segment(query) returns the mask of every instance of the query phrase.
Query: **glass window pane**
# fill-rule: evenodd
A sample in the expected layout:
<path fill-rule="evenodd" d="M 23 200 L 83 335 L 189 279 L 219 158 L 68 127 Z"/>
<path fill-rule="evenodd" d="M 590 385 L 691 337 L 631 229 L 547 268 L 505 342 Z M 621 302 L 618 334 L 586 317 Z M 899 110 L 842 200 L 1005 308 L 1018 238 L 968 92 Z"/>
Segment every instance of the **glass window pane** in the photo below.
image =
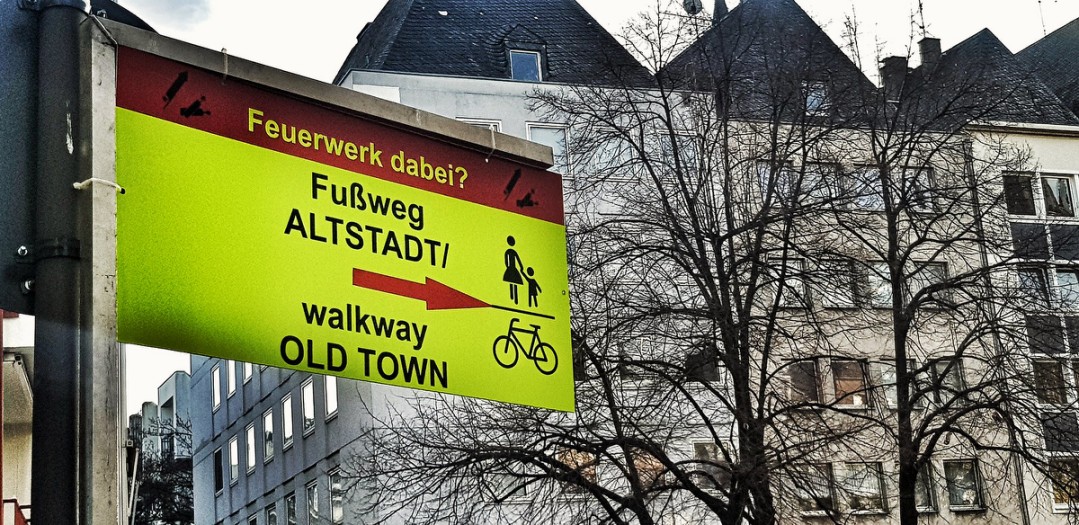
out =
<path fill-rule="evenodd" d="M 1068 177 L 1049 177 L 1043 176 L 1042 181 L 1043 197 L 1045 202 L 1046 214 L 1050 216 L 1070 217 L 1074 216 L 1073 196 L 1071 186 L 1071 179 Z"/>
<path fill-rule="evenodd" d="M 884 509 L 884 496 L 882 486 L 882 471 L 880 463 L 847 463 L 842 486 L 850 509 L 854 511 L 880 511 Z"/>
<path fill-rule="evenodd" d="M 529 140 L 551 147 L 553 151 L 554 163 L 551 169 L 559 173 L 565 174 L 568 173 L 568 161 L 566 153 L 566 129 L 563 127 L 539 126 L 529 126 L 528 130 L 529 136 Z"/>
<path fill-rule="evenodd" d="M 253 374 L 253 364 L 245 361 L 242 365 L 243 369 L 243 379 L 245 383 L 250 380 Z"/>
<path fill-rule="evenodd" d="M 254 470 L 256 461 L 255 453 L 256 445 L 255 447 L 256 437 L 254 425 L 252 425 L 247 427 L 246 432 L 246 440 L 247 444 L 246 448 L 247 460 L 246 464 L 248 471 Z"/>
<path fill-rule="evenodd" d="M 942 402 L 946 402 L 958 395 L 962 394 L 965 387 L 965 383 L 963 379 L 962 367 L 960 359 L 940 359 L 934 363 L 934 372 L 936 380 L 939 385 L 938 396 L 938 400 Z"/>
<path fill-rule="evenodd" d="M 819 512 L 828 510 L 833 508 L 833 478 L 830 464 L 814 464 L 794 469 L 792 482 L 794 493 L 799 510 L 806 512 Z"/>
<path fill-rule="evenodd" d="M 1017 215 L 1035 215 L 1035 203 L 1032 188 L 1032 177 L 1023 175 L 1004 175 L 1004 190 L 1007 209 L 1010 214 Z"/>
<path fill-rule="evenodd" d="M 1051 315 L 1025 315 L 1025 323 L 1030 351 L 1036 353 L 1053 354 L 1064 352 L 1064 334 L 1060 317 Z"/>
<path fill-rule="evenodd" d="M 265 519 L 266 525 L 278 525 L 277 517 L 277 513 L 275 505 L 271 505 L 265 508 Z"/>
<path fill-rule="evenodd" d="M 903 181 L 906 186 L 906 192 L 905 196 L 908 201 L 910 209 L 916 211 L 927 211 L 932 209 L 933 200 L 931 170 L 927 168 L 905 168 L 903 171 Z"/>
<path fill-rule="evenodd" d="M 314 429 L 315 414 L 314 403 L 313 383 L 309 380 L 302 387 L 302 405 L 303 423 L 302 427 L 305 435 Z"/>
<path fill-rule="evenodd" d="M 793 259 L 783 261 L 778 261 L 773 269 L 780 291 L 779 306 L 784 307 L 803 307 L 807 304 L 805 288 L 803 277 L 803 264 L 801 260 Z"/>
<path fill-rule="evenodd" d="M 263 421 L 263 428 L 264 456 L 267 460 L 273 457 L 274 453 L 273 436 L 274 427 L 273 420 L 273 415 L 272 411 L 268 411 L 264 414 Z"/>
<path fill-rule="evenodd" d="M 1034 361 L 1033 366 L 1036 392 L 1039 402 L 1051 404 L 1063 404 L 1066 399 L 1066 387 L 1063 370 L 1061 363 L 1052 361 Z"/>
<path fill-rule="evenodd" d="M 790 378 L 790 387 L 789 398 L 791 402 L 798 403 L 814 403 L 820 401 L 819 390 L 819 380 L 816 361 L 802 361 L 790 363 L 788 367 Z"/>
<path fill-rule="evenodd" d="M 237 480 L 239 475 L 239 457 L 238 438 L 234 435 L 229 442 L 229 451 L 230 473 L 230 482 L 233 482 Z"/>
<path fill-rule="evenodd" d="M 218 408 L 221 402 L 221 371 L 220 367 L 214 367 L 212 370 L 212 385 L 211 383 L 212 406 L 215 410 Z"/>
<path fill-rule="evenodd" d="M 293 419 L 291 395 L 290 395 L 283 398 L 282 405 L 282 435 L 283 447 L 287 447 L 292 444 L 293 436 Z"/>
<path fill-rule="evenodd" d="M 897 407 L 896 368 L 894 363 L 886 362 L 873 363 L 877 372 L 872 382 L 874 386 L 879 387 L 883 393 L 883 395 L 886 405 L 891 408 Z"/>
<path fill-rule="evenodd" d="M 836 405 L 851 407 L 863 407 L 868 405 L 868 399 L 865 382 L 864 368 L 862 362 L 851 360 L 832 360 L 831 365 L 834 382 Z"/>
<path fill-rule="evenodd" d="M 1061 307 L 1066 308 L 1079 308 L 1079 271 L 1072 269 L 1058 269 L 1056 272 L 1056 279 L 1061 301 Z"/>
<path fill-rule="evenodd" d="M 344 523 L 344 490 L 343 477 L 339 470 L 331 473 L 329 479 L 331 507 L 331 519 L 333 523 Z"/>
<path fill-rule="evenodd" d="M 883 195 L 879 170 L 871 167 L 864 167 L 853 173 L 855 195 L 854 199 L 855 205 L 859 208 L 870 210 L 883 210 L 884 206 Z"/>
<path fill-rule="evenodd" d="M 511 70 L 511 78 L 516 80 L 531 81 L 541 81 L 540 53 L 528 51 L 510 50 Z"/>
<path fill-rule="evenodd" d="M 236 384 L 236 371 L 235 362 L 231 360 L 226 362 L 226 370 L 225 372 L 227 380 L 227 391 L 230 396 L 235 392 Z"/>
<path fill-rule="evenodd" d="M 296 498 L 294 493 L 289 493 L 285 499 L 285 511 L 286 525 L 297 525 L 296 502 Z"/>
<path fill-rule="evenodd" d="M 337 413 L 338 403 L 337 376 L 325 376 L 325 388 L 326 406 L 327 418 Z"/>
<path fill-rule="evenodd" d="M 318 503 L 318 497 L 317 484 L 313 482 L 306 487 L 307 506 L 309 518 L 311 523 L 316 523 L 319 518 Z"/>
<path fill-rule="evenodd" d="M 694 468 L 697 472 L 694 476 L 699 486 L 711 490 L 719 490 L 730 485 L 730 471 L 725 462 L 721 460 L 719 448 L 715 443 L 698 442 L 694 444 L 694 459 L 700 463 Z"/>
<path fill-rule="evenodd" d="M 224 476 L 223 453 L 221 449 L 216 449 L 213 456 L 214 466 L 214 487 L 215 493 L 223 490 L 224 484 Z"/>
<path fill-rule="evenodd" d="M 974 460 L 965 460 L 961 461 L 944 461 L 944 469 L 950 506 L 964 508 L 980 508 L 982 504 L 980 488 L 976 466 Z"/>
<path fill-rule="evenodd" d="M 890 308 L 892 305 L 892 286 L 889 275 L 889 268 L 886 262 L 877 262 L 869 264 L 869 270 L 867 274 L 867 278 L 868 284 L 867 295 L 870 305 L 877 307 Z"/>
<path fill-rule="evenodd" d="M 819 294 L 822 305 L 827 308 L 851 308 L 855 307 L 856 281 L 852 266 L 848 261 L 821 261 L 818 267 L 818 285 L 815 290 Z"/>
<path fill-rule="evenodd" d="M 1070 506 L 1079 499 L 1079 460 L 1072 458 L 1055 458 L 1050 460 L 1050 466 L 1049 473 L 1053 489 L 1054 504 L 1061 506 Z"/>
<path fill-rule="evenodd" d="M 1044 306 L 1048 305 L 1049 299 L 1048 288 L 1044 270 L 1040 268 L 1021 268 L 1017 271 L 1019 290 L 1021 297 L 1030 299 L 1036 302 L 1037 306 Z"/>
<path fill-rule="evenodd" d="M 932 478 L 930 474 L 930 469 L 928 464 L 923 464 L 916 476 L 915 495 L 914 493 L 916 507 L 920 510 L 930 510 L 935 509 L 935 502 Z"/>

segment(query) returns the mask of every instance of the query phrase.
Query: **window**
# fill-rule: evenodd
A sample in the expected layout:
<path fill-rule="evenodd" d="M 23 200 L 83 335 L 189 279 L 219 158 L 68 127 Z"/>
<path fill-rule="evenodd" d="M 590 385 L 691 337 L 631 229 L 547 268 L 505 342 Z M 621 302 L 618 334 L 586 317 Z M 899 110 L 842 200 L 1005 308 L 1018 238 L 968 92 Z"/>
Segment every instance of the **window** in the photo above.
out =
<path fill-rule="evenodd" d="M 916 482 L 914 496 L 916 508 L 921 512 L 934 512 L 936 508 L 936 503 L 934 485 L 929 463 L 924 463 L 919 469 L 916 475 Z"/>
<path fill-rule="evenodd" d="M 229 453 L 230 475 L 230 483 L 234 483 L 238 481 L 239 475 L 239 455 L 238 440 L 237 436 L 233 436 L 229 442 Z"/>
<path fill-rule="evenodd" d="M 946 265 L 944 263 L 930 262 L 915 262 L 916 268 L 915 272 L 907 279 L 908 298 L 911 298 L 928 288 L 934 285 L 946 281 L 947 277 Z M 930 297 L 935 298 L 939 298 L 943 295 L 942 291 L 937 291 Z"/>
<path fill-rule="evenodd" d="M 211 375 L 212 379 L 211 384 L 212 409 L 216 411 L 219 407 L 221 403 L 221 372 L 220 367 L 215 366 L 212 370 Z"/>
<path fill-rule="evenodd" d="M 890 277 L 890 272 L 888 264 L 884 262 L 873 262 L 868 264 L 867 281 L 867 298 L 870 305 L 879 308 L 888 308 L 892 307 L 892 285 Z"/>
<path fill-rule="evenodd" d="M 1079 268 L 1058 268 L 1055 273 L 1056 275 L 1056 282 L 1060 298 L 1061 307 L 1064 308 L 1074 309 L 1079 308 Z"/>
<path fill-rule="evenodd" d="M 1050 458 L 1049 463 L 1049 476 L 1051 480 L 1054 506 L 1070 509 L 1079 501 L 1079 459 L 1072 457 L 1064 457 L 1060 458 Z"/>
<path fill-rule="evenodd" d="M 818 263 L 818 284 L 816 290 L 822 305 L 827 308 L 852 308 L 856 306 L 855 299 L 857 292 L 855 274 L 851 263 L 847 261 L 831 260 L 825 260 Z"/>
<path fill-rule="evenodd" d="M 539 125 L 528 124 L 527 129 L 529 140 L 551 147 L 553 151 L 554 163 L 551 169 L 562 174 L 568 174 L 569 170 L 566 143 L 567 132 L 565 126 Z"/>
<path fill-rule="evenodd" d="M 252 514 L 249 518 L 248 521 L 248 525 L 257 525 L 258 522 L 256 514 Z"/>
<path fill-rule="evenodd" d="M 955 460 L 943 462 L 944 473 L 946 481 L 949 503 L 949 507 L 953 510 L 975 510 L 983 508 L 981 481 L 975 460 Z"/>
<path fill-rule="evenodd" d="M 884 209 L 884 205 L 881 176 L 880 170 L 874 167 L 864 166 L 857 169 L 852 175 L 852 180 L 854 187 L 854 203 L 857 208 L 868 210 L 878 211 Z"/>
<path fill-rule="evenodd" d="M 314 431 L 315 415 L 313 383 L 310 378 L 302 385 L 302 410 L 303 420 L 302 429 L 305 436 Z"/>
<path fill-rule="evenodd" d="M 660 460 L 650 453 L 643 450 L 635 449 L 632 454 L 633 463 L 638 475 L 641 489 L 648 490 L 662 486 L 665 482 L 665 477 L 666 469 Z"/>
<path fill-rule="evenodd" d="M 827 83 L 820 81 L 803 81 L 803 93 L 805 97 L 805 106 L 807 115 L 815 116 L 826 115 L 830 107 L 830 102 L 828 96 L 828 89 Z"/>
<path fill-rule="evenodd" d="M 904 197 L 910 210 L 917 212 L 922 212 L 931 211 L 933 206 L 932 181 L 932 171 L 927 168 L 903 168 L 903 179 L 905 187 Z"/>
<path fill-rule="evenodd" d="M 807 297 L 805 284 L 803 276 L 803 261 L 799 259 L 776 260 L 770 269 L 775 280 L 776 287 L 779 291 L 778 306 L 783 307 L 805 307 L 807 303 Z"/>
<path fill-rule="evenodd" d="M 853 408 L 864 408 L 870 404 L 866 382 L 865 364 L 859 361 L 834 359 L 831 362 L 831 370 L 833 375 L 835 399 L 837 406 Z"/>
<path fill-rule="evenodd" d="M 1004 175 L 1004 188 L 1006 205 L 1008 213 L 1014 215 L 1036 215 L 1034 195 L 1032 189 L 1032 177 L 1025 175 L 1013 175 Z"/>
<path fill-rule="evenodd" d="M 478 127 L 487 130 L 492 130 L 496 132 L 501 132 L 501 121 L 489 119 L 464 117 L 457 117 L 456 120 L 467 123 L 475 127 Z"/>
<path fill-rule="evenodd" d="M 253 375 L 253 364 L 245 361 L 242 365 L 243 375 L 243 382 L 245 383 L 249 382 Z"/>
<path fill-rule="evenodd" d="M 842 486 L 848 507 L 854 512 L 879 513 L 884 512 L 885 506 L 881 463 L 876 462 L 845 463 L 844 475 Z"/>
<path fill-rule="evenodd" d="M 256 436 L 254 424 L 250 424 L 246 429 L 246 445 L 247 463 L 246 461 L 248 475 L 249 474 L 253 473 L 255 468 L 256 462 L 255 452 L 256 446 Z"/>
<path fill-rule="evenodd" d="M 563 449 L 557 453 L 557 459 L 568 469 L 576 472 L 580 479 L 576 481 L 572 480 L 564 485 L 563 490 L 568 493 L 582 493 L 587 491 L 581 484 L 595 483 L 597 480 L 597 469 L 598 459 L 597 455 L 589 452 L 569 449 Z"/>
<path fill-rule="evenodd" d="M 215 494 L 220 493 L 224 487 L 224 475 L 223 454 L 222 449 L 218 448 L 213 452 L 214 472 L 214 488 Z"/>
<path fill-rule="evenodd" d="M 693 442 L 694 452 L 694 459 L 699 463 L 694 470 L 693 476 L 699 486 L 708 490 L 720 490 L 730 485 L 730 471 L 725 461 L 721 461 L 719 447 L 715 443 L 709 442 Z"/>
<path fill-rule="evenodd" d="M 1017 273 L 1020 297 L 1028 298 L 1034 301 L 1037 306 L 1046 307 L 1050 304 L 1046 273 L 1043 268 L 1031 267 L 1018 268 Z"/>
<path fill-rule="evenodd" d="M 541 57 L 540 52 L 520 50 L 509 50 L 510 60 L 511 78 L 515 80 L 538 82 L 542 80 L 541 69 Z"/>
<path fill-rule="evenodd" d="M 340 471 L 332 471 L 329 476 L 329 488 L 331 508 L 331 517 L 332 523 L 344 523 L 344 492 L 343 476 Z"/>
<path fill-rule="evenodd" d="M 285 449 L 289 448 L 292 444 L 293 440 L 293 421 L 292 402 L 291 395 L 286 395 L 282 401 L 282 448 Z"/>
<path fill-rule="evenodd" d="M 686 380 L 702 382 L 719 381 L 719 372 L 713 350 L 707 345 L 701 345 L 697 349 L 686 356 Z"/>
<path fill-rule="evenodd" d="M 1039 403 L 1057 405 L 1061 405 L 1067 403 L 1067 390 L 1062 363 L 1055 361 L 1034 361 L 1032 364 L 1037 398 Z"/>
<path fill-rule="evenodd" d="M 797 507 L 802 512 L 808 514 L 823 514 L 834 508 L 834 480 L 831 465 L 826 463 L 807 465 L 794 470 L 792 484 Z"/>
<path fill-rule="evenodd" d="M 763 161 L 756 164 L 762 199 L 765 205 L 780 206 L 792 206 L 799 200 L 798 181 L 798 175 L 789 164 L 779 163 L 773 166 L 773 163 Z"/>
<path fill-rule="evenodd" d="M 939 403 L 947 403 L 957 396 L 964 396 L 965 383 L 963 375 L 961 358 L 946 358 L 937 360 L 933 363 L 934 383 L 936 387 L 936 398 Z"/>
<path fill-rule="evenodd" d="M 1065 351 L 1065 339 L 1060 317 L 1053 315 L 1025 315 L 1025 323 L 1028 344 L 1032 353 L 1045 354 L 1058 354 Z M 1072 323 L 1067 323 L 1070 335 L 1072 329 Z"/>
<path fill-rule="evenodd" d="M 872 384 L 879 388 L 878 395 L 882 396 L 887 407 L 894 408 L 898 407 L 896 380 L 897 382 L 896 367 L 893 362 L 878 362 L 873 364 L 874 374 Z"/>
<path fill-rule="evenodd" d="M 1072 191 L 1072 177 L 1052 176 L 1047 176 L 1043 175 L 1041 178 L 1042 184 L 1042 189 L 1046 215 L 1053 217 L 1075 217 L 1073 189 Z"/>
<path fill-rule="evenodd" d="M 319 518 L 317 482 L 314 481 L 306 486 L 307 508 L 310 523 L 317 523 Z"/>
<path fill-rule="evenodd" d="M 264 519 L 266 525 L 278 525 L 277 516 L 277 512 L 276 507 L 273 503 L 265 508 L 264 513 L 265 517 Z"/>
<path fill-rule="evenodd" d="M 326 419 L 329 419 L 337 415 L 338 405 L 337 376 L 325 376 L 325 385 Z"/>
<path fill-rule="evenodd" d="M 235 362 L 229 359 L 226 363 L 227 393 L 230 398 L 235 393 L 236 385 L 236 371 Z"/>
<path fill-rule="evenodd" d="M 820 401 L 820 381 L 816 360 L 808 360 L 789 363 L 787 367 L 790 380 L 788 398 L 792 403 L 816 403 Z"/>
<path fill-rule="evenodd" d="M 295 493 L 290 493 L 284 498 L 285 515 L 286 525 L 297 525 L 296 500 Z"/>
<path fill-rule="evenodd" d="M 274 427 L 273 420 L 273 414 L 272 409 L 266 411 L 263 416 L 263 442 L 264 460 L 268 462 L 274 457 L 273 431 Z"/>

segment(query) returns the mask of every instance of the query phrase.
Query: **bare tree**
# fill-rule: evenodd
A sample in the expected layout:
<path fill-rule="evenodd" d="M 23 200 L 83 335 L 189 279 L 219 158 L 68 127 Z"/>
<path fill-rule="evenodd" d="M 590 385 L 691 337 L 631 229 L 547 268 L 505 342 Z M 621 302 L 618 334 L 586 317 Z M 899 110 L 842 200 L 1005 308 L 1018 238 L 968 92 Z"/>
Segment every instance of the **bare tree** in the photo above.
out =
<path fill-rule="evenodd" d="M 566 180 L 578 413 L 568 414 L 431 395 L 372 412 L 373 424 L 351 469 L 373 512 L 418 523 L 542 522 L 651 523 L 672 519 L 772 525 L 782 516 L 815 516 L 841 523 L 858 512 L 886 512 L 894 463 L 900 522 L 914 524 L 942 482 L 951 508 L 1012 513 L 1025 501 L 988 503 L 986 481 L 993 481 L 1001 499 L 1020 493 L 1015 461 L 1037 462 L 1037 416 L 1019 309 L 1026 290 L 1016 286 L 1015 247 L 1004 211 L 1000 173 L 1030 169 L 1029 153 L 979 124 L 1036 108 L 1035 95 L 993 76 L 990 63 L 942 64 L 909 74 L 904 62 L 898 83 L 877 90 L 792 0 L 743 3 L 717 24 L 657 11 L 629 31 L 630 47 L 657 73 L 654 86 L 576 86 L 536 93 L 536 110 L 570 125 L 573 172 Z"/>
<path fill-rule="evenodd" d="M 139 457 L 139 463 L 136 473 L 136 493 L 133 523 L 181 525 L 194 523 L 191 446 L 191 425 L 189 420 L 177 419 L 175 424 L 169 420 L 156 418 L 151 421 L 146 435 L 156 437 L 161 443 L 161 450 L 143 450 Z"/>

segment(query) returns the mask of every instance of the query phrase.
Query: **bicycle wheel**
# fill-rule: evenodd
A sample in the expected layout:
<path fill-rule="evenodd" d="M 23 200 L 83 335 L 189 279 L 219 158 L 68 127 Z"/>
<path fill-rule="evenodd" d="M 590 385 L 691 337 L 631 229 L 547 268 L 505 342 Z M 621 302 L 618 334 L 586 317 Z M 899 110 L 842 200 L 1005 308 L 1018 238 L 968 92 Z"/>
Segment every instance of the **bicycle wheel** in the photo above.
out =
<path fill-rule="evenodd" d="M 519 357 L 519 350 L 517 344 L 505 335 L 503 335 L 496 338 L 494 342 L 493 349 L 495 359 L 503 368 L 512 368 L 516 363 Z"/>
<path fill-rule="evenodd" d="M 533 358 L 535 365 L 542 374 L 549 375 L 556 371 L 558 364 L 558 358 L 553 347 L 546 343 L 540 343 L 537 347 Z"/>

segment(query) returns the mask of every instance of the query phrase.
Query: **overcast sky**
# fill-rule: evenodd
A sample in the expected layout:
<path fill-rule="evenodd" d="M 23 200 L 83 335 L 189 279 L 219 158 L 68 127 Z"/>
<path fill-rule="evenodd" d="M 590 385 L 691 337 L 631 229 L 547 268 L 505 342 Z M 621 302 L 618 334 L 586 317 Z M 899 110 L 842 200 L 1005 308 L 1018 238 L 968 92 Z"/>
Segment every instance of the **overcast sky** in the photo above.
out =
<path fill-rule="evenodd" d="M 293 0 L 119 0 L 162 34 L 215 50 L 227 49 L 227 53 L 327 82 L 331 81 L 365 24 L 373 19 L 384 4 L 384 0 L 322 0 L 315 2 L 297 2 Z M 986 27 L 993 31 L 1012 51 L 1017 51 L 1079 16 L 1079 0 L 921 0 L 922 12 L 918 11 L 919 0 L 798 0 L 800 5 L 823 27 L 837 44 L 844 45 L 844 20 L 856 19 L 863 67 L 875 82 L 875 61 L 880 56 L 907 55 L 913 41 L 922 37 L 922 20 L 927 34 L 941 39 L 945 50 Z M 156 400 L 156 387 L 176 369 L 188 370 L 187 355 L 137 348 L 128 350 L 128 409 L 133 414 L 144 400 Z M 578 0 L 604 26 L 615 35 L 641 11 L 668 5 L 666 1 L 644 0 Z M 702 0 L 710 12 L 715 0 Z M 728 5 L 733 8 L 738 2 L 729 0 Z"/>

